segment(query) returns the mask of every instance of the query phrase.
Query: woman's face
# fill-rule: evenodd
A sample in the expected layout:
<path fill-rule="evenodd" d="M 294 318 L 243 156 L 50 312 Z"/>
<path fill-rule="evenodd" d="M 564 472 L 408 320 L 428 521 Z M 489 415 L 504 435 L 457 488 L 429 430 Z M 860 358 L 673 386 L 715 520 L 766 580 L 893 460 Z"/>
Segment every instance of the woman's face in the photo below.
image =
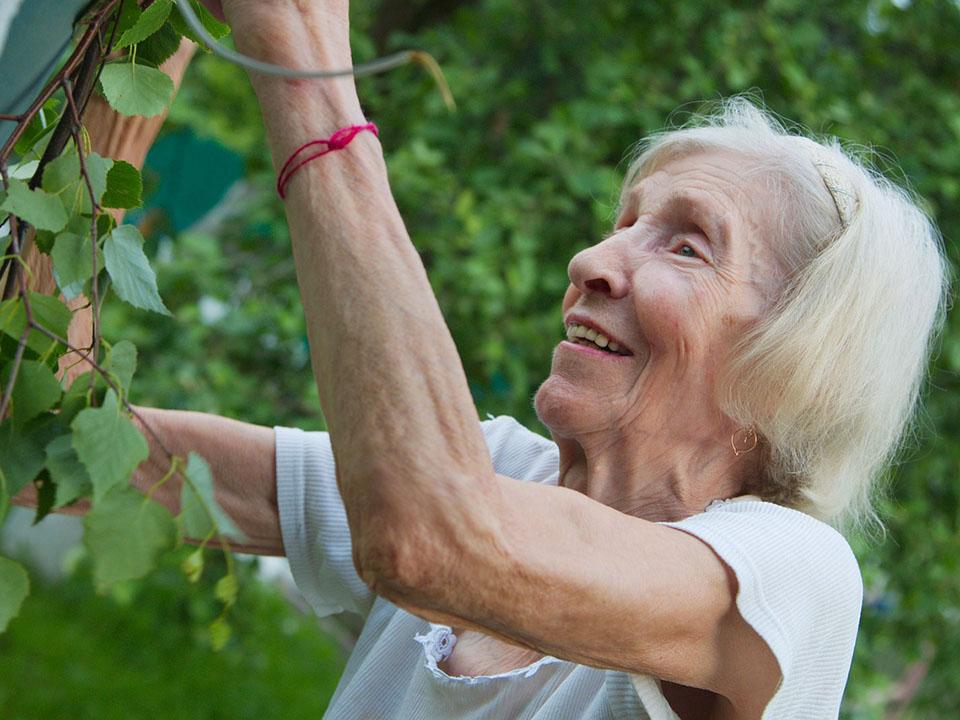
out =
<path fill-rule="evenodd" d="M 758 184 L 743 177 L 746 158 L 732 152 L 706 151 L 668 161 L 632 188 L 611 236 L 575 255 L 567 268 L 571 282 L 562 304 L 568 335 L 554 350 L 551 374 L 538 390 L 535 401 L 539 417 L 558 437 L 575 437 L 595 432 L 624 431 L 652 434 L 668 429 L 700 439 L 728 431 L 715 400 L 715 380 L 741 333 L 761 316 L 781 286 L 781 274 L 772 251 L 775 199 Z M 601 350 L 587 338 L 568 339 L 573 323 L 601 331 L 620 351 Z"/>

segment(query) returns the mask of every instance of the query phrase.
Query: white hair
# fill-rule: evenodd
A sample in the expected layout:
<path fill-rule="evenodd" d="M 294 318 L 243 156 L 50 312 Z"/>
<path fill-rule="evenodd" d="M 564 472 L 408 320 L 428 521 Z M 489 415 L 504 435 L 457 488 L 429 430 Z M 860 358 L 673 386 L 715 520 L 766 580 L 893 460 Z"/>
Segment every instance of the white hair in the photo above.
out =
<path fill-rule="evenodd" d="M 762 476 L 750 491 L 840 526 L 878 519 L 872 507 L 880 476 L 896 454 L 917 407 L 933 341 L 943 320 L 947 295 L 947 269 L 937 229 L 911 190 L 900 187 L 869 166 L 869 150 L 848 151 L 834 138 L 820 142 L 789 131 L 773 115 L 742 95 L 721 102 L 713 112 L 697 115 L 683 127 L 658 133 L 642 141 L 625 179 L 621 200 L 638 181 L 670 159 L 708 150 L 731 150 L 745 158 L 744 176 L 763 181 L 777 205 L 770 237 L 787 278 L 768 315 L 742 338 L 718 385 L 720 407 L 738 424 L 754 428 L 763 441 Z M 836 202 L 826 182 L 837 192 L 851 192 L 855 202 Z M 826 163 L 829 182 L 819 168 Z M 841 207 L 850 215 L 841 222 Z"/>

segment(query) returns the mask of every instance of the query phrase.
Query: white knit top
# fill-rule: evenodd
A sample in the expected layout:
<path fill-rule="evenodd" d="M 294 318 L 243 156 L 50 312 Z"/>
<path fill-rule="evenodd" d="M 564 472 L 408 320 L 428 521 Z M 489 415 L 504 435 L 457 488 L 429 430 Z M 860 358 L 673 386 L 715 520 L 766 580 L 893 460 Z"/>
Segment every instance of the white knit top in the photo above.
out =
<path fill-rule="evenodd" d="M 346 611 L 360 613 L 367 619 L 324 718 L 334 720 L 365 718 L 415 720 L 480 720 L 484 718 L 536 720 L 678 720 L 653 677 L 590 667 L 547 656 L 528 666 L 495 675 L 450 677 L 437 665 L 457 641 L 448 627 L 423 620 L 372 594 L 355 572 L 345 512 L 336 485 L 334 459 L 327 434 L 275 427 L 279 509 L 284 545 L 294 578 L 309 605 L 321 616 Z M 740 613 L 769 646 L 781 668 L 783 681 L 763 714 L 764 720 L 825 720 L 837 717 L 857 634 L 862 597 L 862 581 L 855 558 L 844 538 L 829 526 L 795 510 L 750 498 L 713 502 L 701 513 L 667 525 L 686 531 L 708 544 L 736 575 L 740 587 L 736 601 Z M 558 450 L 553 442 L 524 428 L 512 418 L 503 416 L 480 423 L 497 473 L 525 481 L 557 484 Z"/>

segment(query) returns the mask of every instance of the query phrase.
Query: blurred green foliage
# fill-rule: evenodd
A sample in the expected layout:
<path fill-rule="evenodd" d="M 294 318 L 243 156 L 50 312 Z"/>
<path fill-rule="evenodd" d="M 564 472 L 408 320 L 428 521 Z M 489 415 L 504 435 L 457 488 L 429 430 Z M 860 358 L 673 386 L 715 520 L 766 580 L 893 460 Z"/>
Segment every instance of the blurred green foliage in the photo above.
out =
<path fill-rule="evenodd" d="M 90 562 L 80 560 L 76 573 L 65 582 L 35 587 L 19 618 L 0 639 L 0 716 L 7 720 L 149 720 L 156 718 L 187 720 L 304 720 L 321 716 L 334 689 L 343 663 L 342 650 L 318 631 L 312 618 L 295 612 L 273 587 L 257 583 L 251 563 L 242 563 L 238 569 L 242 590 L 231 618 L 235 636 L 220 653 L 212 650 L 205 626 L 221 612 L 213 592 L 214 581 L 226 571 L 220 555 L 209 553 L 205 575 L 197 584 L 188 583 L 178 565 L 192 549 L 186 548 L 168 556 L 151 578 L 119 584 L 106 596 L 93 595 Z"/>
<path fill-rule="evenodd" d="M 960 7 L 954 0 L 834 0 L 627 2 L 577 3 L 415 0 L 392 32 L 383 30 L 381 18 L 395 16 L 398 2 L 369 0 L 354 4 L 356 60 L 401 47 L 426 48 L 440 60 L 460 107 L 449 115 L 429 78 L 413 67 L 359 82 L 366 112 L 379 124 L 397 200 L 458 346 L 480 413 L 508 413 L 543 432 L 532 411 L 531 396 L 548 373 L 551 350 L 562 335 L 560 300 L 567 285 L 566 266 L 573 254 L 609 231 L 627 151 L 639 138 L 695 111 L 701 102 L 756 88 L 772 110 L 813 130 L 879 149 L 883 169 L 902 181 L 897 162 L 941 226 L 952 262 L 960 256 L 956 235 L 960 216 Z M 247 173 L 207 219 L 171 238 L 160 207 L 142 219 L 158 268 L 161 293 L 175 317 L 162 318 L 109 302 L 103 311 L 107 337 L 131 339 L 140 349 L 141 363 L 132 398 L 140 404 L 215 412 L 258 423 L 322 429 L 282 207 L 273 194 L 273 176 L 256 102 L 242 71 L 206 54 L 193 61 L 167 127 L 216 140 L 242 157 Z M 884 538 L 854 538 L 866 581 L 866 603 L 843 718 L 954 718 L 960 703 L 960 542 L 960 319 L 953 313 L 936 360 L 923 422 L 891 478 L 890 500 L 882 507 L 890 530 Z M 903 715 L 893 715 L 899 679 L 920 658 L 927 658 L 928 671 Z M 96 623 L 82 617 L 64 625 L 64 632 L 77 632 Z M 188 182 L 169 173 L 154 183 Z M 43 612 L 34 601 L 24 612 Z M 159 642 L 151 632 L 141 642 Z"/>

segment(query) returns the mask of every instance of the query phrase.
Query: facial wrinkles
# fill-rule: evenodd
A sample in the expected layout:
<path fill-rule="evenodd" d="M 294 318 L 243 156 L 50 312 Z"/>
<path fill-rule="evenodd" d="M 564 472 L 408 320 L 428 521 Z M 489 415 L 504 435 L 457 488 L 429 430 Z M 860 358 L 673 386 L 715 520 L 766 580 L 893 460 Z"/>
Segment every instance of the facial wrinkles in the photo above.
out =
<path fill-rule="evenodd" d="M 564 303 L 565 311 L 574 306 L 630 337 L 639 360 L 629 389 L 624 393 L 622 374 L 600 372 L 594 380 L 589 429 L 575 434 L 590 472 L 580 477 L 585 491 L 627 511 L 664 500 L 692 497 L 684 484 L 723 477 L 716 472 L 725 463 L 720 433 L 725 420 L 712 402 L 713 378 L 722 354 L 731 348 L 747 323 L 760 315 L 773 286 L 775 262 L 762 230 L 765 193 L 758 187 L 744 187 L 739 164 L 702 154 L 670 161 L 630 190 L 614 234 L 590 250 L 606 254 L 590 257 L 589 273 L 620 272 L 628 293 L 617 296 L 571 289 Z M 672 242 L 691 225 L 702 227 L 705 237 L 691 239 L 696 250 L 709 253 L 706 262 L 697 263 L 670 255 Z M 727 244 L 720 242 L 719 227 L 726 228 Z M 565 464 L 578 463 L 576 456 L 568 455 Z M 698 475 L 697 468 L 712 468 Z"/>
<path fill-rule="evenodd" d="M 762 247 L 751 212 L 757 208 L 746 191 L 740 190 L 738 175 L 720 163 L 712 163 L 700 156 L 690 170 L 670 165 L 648 176 L 629 194 L 630 203 L 621 219 L 630 221 L 630 226 L 619 230 L 633 236 L 639 247 L 632 259 L 634 289 L 641 292 L 644 282 L 664 284 L 678 306 L 675 310 L 685 322 L 676 322 L 669 351 L 657 353 L 659 366 L 652 373 L 671 378 L 675 387 L 691 375 L 706 376 L 704 355 L 713 355 L 714 343 L 727 335 L 732 328 L 752 319 L 758 312 L 757 296 L 764 277 L 769 276 L 768 249 Z M 675 271 L 660 278 L 650 277 L 648 263 L 654 259 L 653 252 L 661 242 L 672 242 L 672 237 L 663 236 L 691 223 L 702 227 L 707 237 L 699 242 L 709 243 L 710 258 L 706 267 L 677 262 L 673 267 Z M 651 403 L 648 372 L 640 376 L 623 414 L 627 422 L 643 415 Z M 720 225 L 726 227 L 729 245 L 723 247 L 718 234 Z M 637 317 L 642 325 L 647 308 L 638 300 Z M 717 309 L 726 309 L 724 318 L 717 317 Z M 656 351 L 657 340 L 654 336 L 651 343 Z"/>

